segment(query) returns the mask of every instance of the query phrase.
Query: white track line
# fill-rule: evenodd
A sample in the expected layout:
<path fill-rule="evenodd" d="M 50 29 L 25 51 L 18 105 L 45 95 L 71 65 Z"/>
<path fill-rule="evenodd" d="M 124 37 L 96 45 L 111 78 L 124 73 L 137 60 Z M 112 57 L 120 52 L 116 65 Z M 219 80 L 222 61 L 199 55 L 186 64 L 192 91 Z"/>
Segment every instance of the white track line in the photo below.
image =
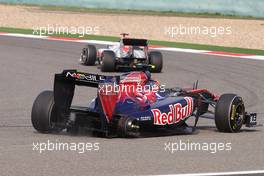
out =
<path fill-rule="evenodd" d="M 190 49 L 176 48 L 171 48 L 167 47 L 169 48 L 154 48 L 157 49 L 167 51 L 173 51 L 180 52 L 195 53 L 202 53 L 209 52 L 211 51 L 204 50 L 200 50 Z"/>
<path fill-rule="evenodd" d="M 15 37 L 30 38 L 43 39 L 47 39 L 47 37 L 45 36 L 41 36 L 35 35 L 25 34 L 11 33 L 0 33 L 0 36 L 10 36 Z"/>
<path fill-rule="evenodd" d="M 264 174 L 264 170 L 254 170 L 252 171 L 243 171 L 227 172 L 221 172 L 209 173 L 205 173 L 189 174 L 178 174 L 162 175 L 158 175 L 161 176 L 220 176 L 235 175 L 248 175 L 257 174 L 261 175 L 259 174 Z"/>
<path fill-rule="evenodd" d="M 202 54 L 218 56 L 231 57 L 237 58 L 241 58 L 255 60 L 264 60 L 264 56 L 258 55 L 235 55 L 232 53 L 225 52 L 223 53 L 210 53 L 211 51 L 204 50 L 186 49 L 181 48 L 163 47 L 155 47 L 151 49 L 153 49 L 165 51 L 180 52 L 191 53 L 198 54 Z M 118 43 L 116 42 L 103 41 L 93 40 L 82 40 L 59 37 L 40 36 L 27 34 L 7 33 L 1 33 L 0 31 L 0 36 L 23 37 L 21 38 L 45 39 L 46 40 L 64 41 L 69 42 L 88 43 L 106 45 L 112 45 Z"/>

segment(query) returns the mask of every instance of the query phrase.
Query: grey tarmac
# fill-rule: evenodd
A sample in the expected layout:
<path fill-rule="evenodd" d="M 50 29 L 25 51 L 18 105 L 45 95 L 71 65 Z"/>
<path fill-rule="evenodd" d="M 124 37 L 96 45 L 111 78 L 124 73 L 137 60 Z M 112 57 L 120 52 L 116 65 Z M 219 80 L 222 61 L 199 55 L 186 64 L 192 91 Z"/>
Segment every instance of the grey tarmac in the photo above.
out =
<path fill-rule="evenodd" d="M 54 73 L 60 72 L 64 69 L 76 69 L 86 72 L 101 72 L 94 66 L 81 66 L 78 61 L 80 52 L 84 44 L 72 42 L 52 41 L 1 36 L 0 41 L 0 144 L 0 175 L 6 176 L 13 175 L 108 175 L 140 175 L 217 172 L 253 170 L 264 170 L 264 163 L 264 135 L 263 127 L 252 129 L 243 128 L 242 132 L 233 134 L 217 132 L 213 120 L 203 119 L 198 123 L 198 133 L 191 135 L 179 135 L 133 139 L 123 139 L 119 138 L 109 139 L 94 137 L 88 133 L 82 133 L 76 136 L 65 133 L 59 134 L 39 134 L 32 128 L 30 116 L 33 101 L 40 92 L 47 89 L 52 90 Z M 227 93 L 237 93 L 243 97 L 248 111 L 259 112 L 259 123 L 263 123 L 264 101 L 264 62 L 260 61 L 236 58 L 176 52 L 163 52 L 164 60 L 164 66 L 163 73 L 152 75 L 168 87 L 178 86 L 183 87 L 191 87 L 193 82 L 199 79 L 199 87 L 208 89 L 218 94 Z M 46 141 L 72 143 L 99 143 L 100 151 L 87 151 L 81 154 L 75 151 L 45 151 L 41 153 L 33 148 L 33 143 Z M 232 151 L 218 151 L 214 153 L 207 151 L 177 151 L 173 153 L 165 150 L 165 144 L 172 143 L 179 143 L 183 142 L 212 143 L 231 143 Z M 74 100 L 74 104 L 86 105 L 95 96 L 96 90 L 91 88 L 79 87 Z"/>

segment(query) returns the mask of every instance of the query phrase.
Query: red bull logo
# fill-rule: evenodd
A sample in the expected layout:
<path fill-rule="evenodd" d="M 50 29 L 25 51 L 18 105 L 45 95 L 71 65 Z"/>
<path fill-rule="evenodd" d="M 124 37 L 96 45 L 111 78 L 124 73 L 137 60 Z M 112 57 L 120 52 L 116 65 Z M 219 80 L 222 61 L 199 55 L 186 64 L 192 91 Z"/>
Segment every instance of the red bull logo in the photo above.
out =
<path fill-rule="evenodd" d="M 193 99 L 190 97 L 186 97 L 184 98 L 187 103 L 187 105 L 183 107 L 182 108 L 182 104 L 178 103 L 177 103 L 173 105 L 169 105 L 170 111 L 166 113 L 160 113 L 162 112 L 158 109 L 153 109 L 151 110 L 153 114 L 154 118 L 154 124 L 157 125 L 164 125 L 168 124 L 168 125 L 177 123 L 182 120 L 183 120 L 187 117 L 191 116 L 193 112 Z"/>

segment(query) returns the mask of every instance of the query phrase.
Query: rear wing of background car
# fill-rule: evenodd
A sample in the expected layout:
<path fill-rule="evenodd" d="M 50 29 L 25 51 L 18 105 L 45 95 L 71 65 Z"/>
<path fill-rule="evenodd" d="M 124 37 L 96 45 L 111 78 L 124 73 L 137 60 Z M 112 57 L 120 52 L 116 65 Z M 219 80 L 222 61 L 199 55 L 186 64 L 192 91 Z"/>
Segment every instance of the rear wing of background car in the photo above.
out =
<path fill-rule="evenodd" d="M 137 46 L 147 46 L 148 44 L 147 40 L 145 39 L 135 39 L 126 38 L 122 39 L 122 41 L 124 45 Z"/>

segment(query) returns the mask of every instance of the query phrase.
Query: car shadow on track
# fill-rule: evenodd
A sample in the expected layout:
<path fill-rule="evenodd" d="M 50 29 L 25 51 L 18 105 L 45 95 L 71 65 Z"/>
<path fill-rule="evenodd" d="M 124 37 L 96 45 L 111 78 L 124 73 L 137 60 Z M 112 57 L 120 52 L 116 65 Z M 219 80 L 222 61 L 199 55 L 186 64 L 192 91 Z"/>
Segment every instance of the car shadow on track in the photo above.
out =
<path fill-rule="evenodd" d="M 162 137 L 179 136 L 193 135 L 197 135 L 202 131 L 209 131 L 213 133 L 220 133 L 216 128 L 215 126 L 205 125 L 201 126 L 198 126 L 191 132 L 176 131 L 170 130 L 155 132 L 144 132 L 138 137 L 128 137 L 128 139 L 156 138 Z M 119 139 L 121 138 L 117 136 L 113 136 L 107 137 L 103 135 L 96 133 L 93 132 L 84 128 L 85 129 L 81 129 L 77 132 L 71 133 L 73 132 L 68 132 L 65 130 L 59 133 L 52 133 L 51 135 L 58 136 L 62 136 L 81 137 L 100 138 L 110 139 L 119 138 Z M 251 129 L 245 128 L 247 129 L 241 129 L 239 133 L 250 132 L 252 133 L 261 131 L 258 129 Z M 36 131 L 33 131 L 34 134 L 40 134 Z"/>
<path fill-rule="evenodd" d="M 200 130 L 204 130 L 209 131 L 216 132 L 220 133 L 216 128 L 215 126 L 204 125 L 202 126 L 198 126 L 197 129 Z M 255 129 L 251 128 L 243 128 L 238 132 L 236 133 L 251 132 L 256 132 L 260 131 L 260 130 L 253 128 Z"/>

